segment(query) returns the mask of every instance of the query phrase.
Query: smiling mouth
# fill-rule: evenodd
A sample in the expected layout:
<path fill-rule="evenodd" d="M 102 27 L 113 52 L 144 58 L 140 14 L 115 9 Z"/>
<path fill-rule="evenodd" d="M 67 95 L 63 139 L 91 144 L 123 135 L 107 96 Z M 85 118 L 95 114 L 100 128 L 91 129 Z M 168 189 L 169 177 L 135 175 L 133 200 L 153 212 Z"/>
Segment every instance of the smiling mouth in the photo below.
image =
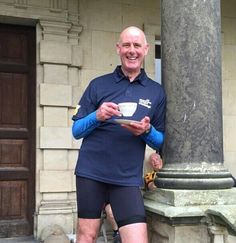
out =
<path fill-rule="evenodd" d="M 133 61 L 137 60 L 137 57 L 127 57 L 128 60 Z"/>

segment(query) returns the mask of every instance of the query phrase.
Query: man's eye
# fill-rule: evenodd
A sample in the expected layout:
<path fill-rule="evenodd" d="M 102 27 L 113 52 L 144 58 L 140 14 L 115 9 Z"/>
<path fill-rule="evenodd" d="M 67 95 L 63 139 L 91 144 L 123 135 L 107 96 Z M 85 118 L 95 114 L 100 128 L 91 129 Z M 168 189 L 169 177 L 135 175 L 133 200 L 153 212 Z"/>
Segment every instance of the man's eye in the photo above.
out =
<path fill-rule="evenodd" d="M 139 44 L 134 44 L 135 49 L 136 48 L 140 48 L 142 46 Z"/>

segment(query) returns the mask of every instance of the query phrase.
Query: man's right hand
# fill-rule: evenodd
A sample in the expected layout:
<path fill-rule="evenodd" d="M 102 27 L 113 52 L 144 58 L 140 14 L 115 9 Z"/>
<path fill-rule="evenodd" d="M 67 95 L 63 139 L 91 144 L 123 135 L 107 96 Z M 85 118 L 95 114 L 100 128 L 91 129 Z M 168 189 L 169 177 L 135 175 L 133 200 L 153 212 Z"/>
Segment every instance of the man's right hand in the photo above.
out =
<path fill-rule="evenodd" d="M 118 105 L 112 102 L 104 102 L 98 109 L 96 112 L 96 118 L 100 121 L 104 121 L 111 118 L 111 117 L 115 115 L 116 116 L 122 116 L 122 115 L 119 110 L 118 107 Z"/>

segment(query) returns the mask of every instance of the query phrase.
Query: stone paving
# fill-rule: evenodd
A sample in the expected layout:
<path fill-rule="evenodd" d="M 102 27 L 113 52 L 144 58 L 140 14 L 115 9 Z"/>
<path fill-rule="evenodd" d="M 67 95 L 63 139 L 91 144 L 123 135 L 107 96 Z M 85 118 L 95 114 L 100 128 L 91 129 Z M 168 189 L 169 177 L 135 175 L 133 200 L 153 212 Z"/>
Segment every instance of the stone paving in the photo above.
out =
<path fill-rule="evenodd" d="M 106 219 L 102 225 L 99 237 L 98 238 L 96 243 L 113 243 L 112 230 Z M 27 237 L 9 238 L 0 238 L 0 243 L 42 243 L 42 241 L 39 241 L 35 240 L 33 236 L 29 236 Z M 71 234 L 67 235 L 70 240 L 71 243 L 75 243 L 74 242 L 75 235 Z"/>
<path fill-rule="evenodd" d="M 0 239 L 0 243 L 41 243 L 41 242 L 36 240 L 32 237 L 22 237 L 18 238 L 8 238 Z M 102 236 L 100 236 L 97 241 L 97 243 L 104 243 L 106 242 L 104 237 Z M 113 243 L 112 236 L 113 235 L 109 234 L 107 236 L 107 243 Z M 70 242 L 73 243 L 73 241 Z"/>
<path fill-rule="evenodd" d="M 6 238 L 0 239 L 0 243 L 38 243 L 40 242 L 33 239 L 35 238 L 31 237 L 18 237 L 16 238 Z"/>

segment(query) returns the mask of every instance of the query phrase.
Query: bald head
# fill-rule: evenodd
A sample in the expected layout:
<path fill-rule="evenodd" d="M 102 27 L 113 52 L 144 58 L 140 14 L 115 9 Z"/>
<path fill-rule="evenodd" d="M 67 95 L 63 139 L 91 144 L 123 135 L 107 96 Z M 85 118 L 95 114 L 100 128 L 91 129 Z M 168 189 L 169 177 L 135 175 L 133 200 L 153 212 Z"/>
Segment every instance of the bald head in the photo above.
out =
<path fill-rule="evenodd" d="M 121 32 L 119 40 L 118 44 L 119 43 L 120 45 L 123 41 L 125 37 L 130 35 L 140 37 L 143 42 L 144 45 L 148 44 L 147 43 L 146 37 L 143 31 L 137 27 L 133 26 L 129 26 L 131 27 L 128 27 Z"/>

